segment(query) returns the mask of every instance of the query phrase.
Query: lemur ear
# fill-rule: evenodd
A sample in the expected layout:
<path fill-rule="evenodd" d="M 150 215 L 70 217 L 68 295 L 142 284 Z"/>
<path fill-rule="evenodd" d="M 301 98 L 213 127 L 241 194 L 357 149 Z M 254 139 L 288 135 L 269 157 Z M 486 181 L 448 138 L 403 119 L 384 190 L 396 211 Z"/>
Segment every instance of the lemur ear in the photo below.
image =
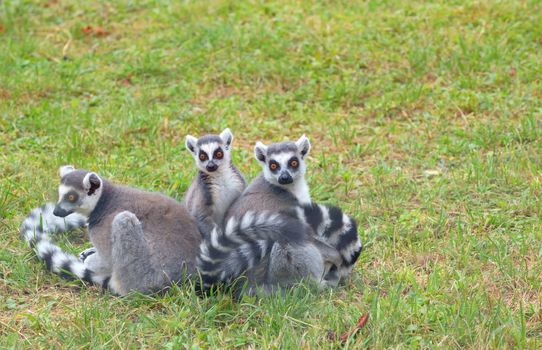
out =
<path fill-rule="evenodd" d="M 102 180 L 101 179 L 97 174 L 93 172 L 88 172 L 85 176 L 83 180 L 83 186 L 89 196 L 94 194 L 96 190 L 100 188 L 102 184 Z"/>
<path fill-rule="evenodd" d="M 264 164 L 266 163 L 267 151 L 267 146 L 262 143 L 263 142 L 258 141 L 255 146 L 254 151 L 256 159 L 260 162 Z"/>
<path fill-rule="evenodd" d="M 186 148 L 193 154 L 195 154 L 195 150 L 198 139 L 190 135 L 187 135 L 186 137 L 185 144 Z"/>
<path fill-rule="evenodd" d="M 73 171 L 76 169 L 73 166 L 69 165 L 64 165 L 66 166 L 61 166 L 59 169 L 59 173 L 61 178 Z"/>
<path fill-rule="evenodd" d="M 309 139 L 307 138 L 305 134 L 304 134 L 295 142 L 298 149 L 303 159 L 309 152 L 311 147 L 311 145 Z"/>
<path fill-rule="evenodd" d="M 226 149 L 229 149 L 233 140 L 233 134 L 232 134 L 230 129 L 229 128 L 225 128 L 219 135 L 222 140 L 226 146 Z"/>

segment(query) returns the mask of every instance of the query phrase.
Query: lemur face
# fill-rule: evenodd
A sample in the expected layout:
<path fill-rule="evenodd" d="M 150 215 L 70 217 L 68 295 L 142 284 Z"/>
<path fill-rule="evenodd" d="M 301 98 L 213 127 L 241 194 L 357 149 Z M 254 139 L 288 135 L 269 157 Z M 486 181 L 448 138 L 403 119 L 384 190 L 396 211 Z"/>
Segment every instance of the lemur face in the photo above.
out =
<path fill-rule="evenodd" d="M 303 179 L 306 171 L 306 167 L 305 158 L 308 154 L 310 150 L 310 142 L 304 134 L 298 141 L 294 142 L 290 141 L 272 144 L 267 146 L 260 142 L 256 142 L 255 151 L 256 159 L 262 164 L 264 176 L 270 183 L 281 186 L 286 186 L 295 184 L 298 179 Z"/>
<path fill-rule="evenodd" d="M 197 168 L 207 174 L 212 174 L 218 172 L 222 168 L 227 167 L 231 161 L 231 147 L 233 136 L 229 128 L 227 128 L 219 135 L 207 135 L 198 139 L 190 135 L 186 135 L 186 148 L 188 149 L 195 159 Z"/>
<path fill-rule="evenodd" d="M 102 179 L 95 173 L 84 170 L 77 170 L 71 166 L 64 166 L 60 168 L 61 183 L 58 190 L 59 194 L 59 199 L 53 212 L 55 216 L 64 217 L 75 212 L 88 216 L 94 209 L 102 193 L 103 185 Z"/>

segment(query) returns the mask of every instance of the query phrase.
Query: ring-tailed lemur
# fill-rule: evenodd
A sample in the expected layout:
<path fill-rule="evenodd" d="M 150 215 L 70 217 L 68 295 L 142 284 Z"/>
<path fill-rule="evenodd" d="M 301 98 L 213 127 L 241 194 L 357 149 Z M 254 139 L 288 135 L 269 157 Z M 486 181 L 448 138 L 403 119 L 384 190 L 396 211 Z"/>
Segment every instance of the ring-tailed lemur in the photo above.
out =
<path fill-rule="evenodd" d="M 124 295 L 131 291 L 152 292 L 166 287 L 173 281 L 179 281 L 186 274 L 194 273 L 201 237 L 195 221 L 184 206 L 173 199 L 158 193 L 145 192 L 134 188 L 116 185 L 102 178 L 95 173 L 84 170 L 76 170 L 70 166 L 60 167 L 61 181 L 59 188 L 59 200 L 51 214 L 51 204 L 40 212 L 48 226 L 44 229 L 35 224 L 38 212 L 34 211 L 24 221 L 21 228 L 22 236 L 36 251 L 39 258 L 43 259 L 50 270 L 64 276 L 74 276 L 82 280 L 108 288 L 114 293 Z M 67 217 L 68 227 L 82 224 L 81 220 L 73 217 L 74 212 L 88 217 L 89 237 L 96 251 L 83 257 L 85 261 L 63 251 L 53 243 L 48 233 L 59 227 L 60 218 Z"/>
<path fill-rule="evenodd" d="M 339 208 L 312 203 L 307 185 L 305 180 L 306 166 L 305 160 L 310 150 L 310 142 L 305 134 L 295 142 L 284 142 L 272 144 L 267 146 L 258 141 L 255 147 L 255 156 L 262 165 L 263 171 L 246 189 L 241 196 L 232 205 L 226 215 L 226 219 L 243 215 L 248 211 L 265 211 L 289 213 L 306 223 L 311 227 L 315 237 L 324 244 L 319 247 L 325 251 L 325 245 L 335 248 L 341 256 L 341 262 L 327 272 L 325 279 L 329 284 L 344 278 L 350 273 L 361 251 L 362 247 L 357 231 L 355 221 L 343 213 Z"/>
<path fill-rule="evenodd" d="M 219 135 L 207 135 L 198 139 L 190 135 L 186 135 L 186 147 L 194 157 L 198 171 L 197 175 L 186 193 L 184 200 L 190 213 L 195 217 L 203 237 L 208 237 L 215 224 L 222 228 L 225 213 L 235 199 L 239 197 L 246 186 L 246 182 L 243 176 L 233 164 L 231 152 L 233 137 L 231 130 L 227 128 Z"/>

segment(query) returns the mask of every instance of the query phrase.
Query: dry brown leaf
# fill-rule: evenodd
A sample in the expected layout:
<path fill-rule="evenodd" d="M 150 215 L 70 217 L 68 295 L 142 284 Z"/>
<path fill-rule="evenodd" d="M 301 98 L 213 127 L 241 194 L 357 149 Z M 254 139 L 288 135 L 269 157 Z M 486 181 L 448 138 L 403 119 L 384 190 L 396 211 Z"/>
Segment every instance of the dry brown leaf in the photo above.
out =
<path fill-rule="evenodd" d="M 132 73 L 128 73 L 126 77 L 122 79 L 121 78 L 121 83 L 124 85 L 129 86 L 133 85 L 132 80 L 131 82 Z"/>
<path fill-rule="evenodd" d="M 103 28 L 98 26 L 94 27 L 90 25 L 86 26 L 81 28 L 81 32 L 86 35 L 92 35 L 98 37 L 104 37 L 110 34 L 110 33 Z"/>
<path fill-rule="evenodd" d="M 95 27 L 94 31 L 95 35 L 95 36 L 99 37 L 103 37 L 108 35 L 111 34 L 104 29 L 105 28 L 99 27 Z"/>
<path fill-rule="evenodd" d="M 359 318 L 355 327 L 345 332 L 340 335 L 339 339 L 341 343 L 345 343 L 350 337 L 356 334 L 358 330 L 362 329 L 367 323 L 369 318 L 369 313 L 366 313 Z M 337 336 L 335 332 L 332 331 L 328 331 L 327 338 L 334 341 L 337 340 Z"/>
<path fill-rule="evenodd" d="M 83 27 L 81 28 L 81 32 L 84 34 L 89 34 L 93 32 L 93 27 L 89 25 L 85 27 Z"/>
<path fill-rule="evenodd" d="M 514 67 L 510 68 L 510 69 L 508 73 L 510 78 L 514 78 L 516 76 L 517 72 L 517 70 Z"/>

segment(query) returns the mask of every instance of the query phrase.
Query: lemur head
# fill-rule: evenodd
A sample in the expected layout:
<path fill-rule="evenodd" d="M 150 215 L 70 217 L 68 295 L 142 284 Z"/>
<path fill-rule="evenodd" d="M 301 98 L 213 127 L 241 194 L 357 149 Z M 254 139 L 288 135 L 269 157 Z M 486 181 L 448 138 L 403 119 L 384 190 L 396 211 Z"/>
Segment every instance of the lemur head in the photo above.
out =
<path fill-rule="evenodd" d="M 192 154 L 196 162 L 198 169 L 207 174 L 212 174 L 221 168 L 229 165 L 231 161 L 231 147 L 233 139 L 233 136 L 229 128 L 225 128 L 219 135 L 206 135 L 198 139 L 190 135 L 186 135 L 186 147 Z"/>
<path fill-rule="evenodd" d="M 271 183 L 276 185 L 283 186 L 294 184 L 298 179 L 303 179 L 306 171 L 306 166 L 305 159 L 310 150 L 310 143 L 307 137 L 304 135 L 295 142 L 290 141 L 271 144 L 267 146 L 258 141 L 255 147 L 255 158 L 262 164 L 264 177 Z"/>
<path fill-rule="evenodd" d="M 103 191 L 103 181 L 96 173 L 85 170 L 77 170 L 72 166 L 61 166 L 59 170 L 61 178 L 61 182 L 59 186 L 59 199 L 54 210 L 54 215 L 61 217 L 65 217 L 70 214 L 76 212 L 84 215 L 89 216 L 94 209 Z"/>

